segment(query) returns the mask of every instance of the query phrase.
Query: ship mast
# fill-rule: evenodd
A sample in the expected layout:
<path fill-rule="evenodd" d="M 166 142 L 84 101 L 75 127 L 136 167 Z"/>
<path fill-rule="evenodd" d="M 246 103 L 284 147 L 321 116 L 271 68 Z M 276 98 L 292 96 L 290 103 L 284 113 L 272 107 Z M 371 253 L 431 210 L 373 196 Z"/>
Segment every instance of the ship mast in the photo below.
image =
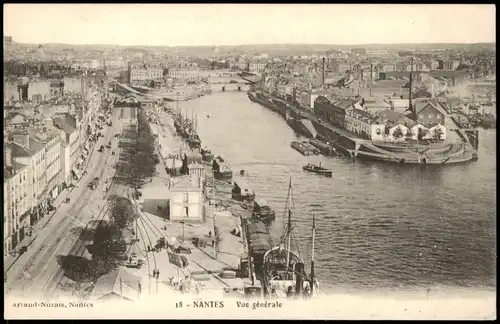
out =
<path fill-rule="evenodd" d="M 290 258 L 291 240 L 291 232 L 292 226 L 291 219 L 292 213 L 290 205 L 289 204 L 288 213 L 288 221 L 286 234 L 287 236 L 287 254 L 286 269 L 288 270 L 290 262 Z M 290 198 L 292 186 L 291 188 L 291 179 L 290 177 L 289 190 L 289 200 Z"/>
<path fill-rule="evenodd" d="M 315 277 L 314 268 L 314 264 L 315 258 L 314 254 L 315 250 L 315 237 L 316 233 L 315 222 L 315 217 L 313 214 L 313 218 L 312 237 L 312 243 L 311 262 L 311 273 L 310 280 L 311 295 L 312 295 L 314 288 L 314 275 Z"/>

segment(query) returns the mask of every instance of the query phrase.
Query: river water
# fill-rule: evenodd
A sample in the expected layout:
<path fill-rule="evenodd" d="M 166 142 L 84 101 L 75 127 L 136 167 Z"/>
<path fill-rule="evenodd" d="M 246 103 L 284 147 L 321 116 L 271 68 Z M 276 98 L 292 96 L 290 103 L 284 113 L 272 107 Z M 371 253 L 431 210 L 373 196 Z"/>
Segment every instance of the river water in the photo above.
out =
<path fill-rule="evenodd" d="M 340 291 L 366 291 L 453 288 L 492 289 L 496 284 L 496 130 L 482 130 L 480 136 L 479 161 L 468 164 L 442 167 L 424 167 L 362 162 L 353 162 L 343 157 L 303 156 L 290 147 L 290 142 L 299 138 L 279 115 L 249 100 L 244 92 L 217 92 L 212 95 L 180 104 L 181 111 L 198 115 L 198 130 L 204 146 L 229 160 L 236 175 L 243 169 L 249 182 L 259 198 L 267 200 L 276 212 L 277 217 L 272 229 L 275 240 L 282 234 L 285 204 L 290 178 L 292 182 L 294 202 L 293 225 L 299 251 L 306 260 L 310 260 L 312 216 L 316 216 L 317 229 L 315 255 L 315 267 L 322 289 Z M 326 178 L 315 174 L 303 172 L 302 166 L 309 161 L 319 161 L 333 170 L 333 178 Z"/>

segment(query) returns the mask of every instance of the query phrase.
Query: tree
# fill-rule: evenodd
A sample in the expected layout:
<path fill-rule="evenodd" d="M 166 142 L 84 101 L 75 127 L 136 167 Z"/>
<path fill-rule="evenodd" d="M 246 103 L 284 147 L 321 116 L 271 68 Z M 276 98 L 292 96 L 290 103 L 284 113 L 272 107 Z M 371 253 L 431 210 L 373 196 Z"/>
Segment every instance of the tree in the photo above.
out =
<path fill-rule="evenodd" d="M 442 139 L 442 135 L 444 134 L 441 128 L 440 127 L 436 127 L 434 130 L 433 135 L 433 139 L 436 141 L 441 141 Z"/>
<path fill-rule="evenodd" d="M 115 197 L 111 203 L 111 219 L 113 223 L 118 229 L 122 229 L 128 227 L 135 219 L 137 215 L 135 209 L 130 200 L 124 197 Z M 112 228 L 107 230 L 112 231 Z"/>
<path fill-rule="evenodd" d="M 413 130 L 409 128 L 406 134 L 406 139 L 408 140 L 412 140 L 413 136 L 415 135 Z"/>
<path fill-rule="evenodd" d="M 403 137 L 404 135 L 402 130 L 400 126 L 398 126 L 393 133 L 393 136 L 395 140 L 397 140 Z"/>
<path fill-rule="evenodd" d="M 424 135 L 424 129 L 420 127 L 418 129 L 417 136 L 417 140 L 420 141 L 423 139 Z"/>
<path fill-rule="evenodd" d="M 113 223 L 103 221 L 96 228 L 94 236 L 93 244 L 89 249 L 92 255 L 92 259 L 90 265 L 91 272 L 90 273 L 94 280 L 116 269 L 123 258 L 126 251 L 126 245 L 119 228 Z"/>

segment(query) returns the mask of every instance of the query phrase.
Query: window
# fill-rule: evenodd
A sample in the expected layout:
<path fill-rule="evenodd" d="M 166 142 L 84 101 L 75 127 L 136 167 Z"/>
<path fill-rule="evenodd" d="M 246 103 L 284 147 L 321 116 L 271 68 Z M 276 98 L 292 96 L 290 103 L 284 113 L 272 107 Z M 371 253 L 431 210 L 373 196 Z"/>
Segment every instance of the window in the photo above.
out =
<path fill-rule="evenodd" d="M 183 202 L 187 203 L 189 200 L 189 195 L 188 193 L 184 193 L 183 196 Z"/>
<path fill-rule="evenodd" d="M 436 114 L 438 115 L 436 116 L 439 121 L 441 119 L 441 115 L 440 114 Z"/>
<path fill-rule="evenodd" d="M 189 217 L 189 208 L 188 207 L 184 207 L 184 215 L 182 216 Z"/>
<path fill-rule="evenodd" d="M 433 117 L 432 113 L 431 115 L 430 113 L 428 116 L 429 119 L 432 119 Z"/>

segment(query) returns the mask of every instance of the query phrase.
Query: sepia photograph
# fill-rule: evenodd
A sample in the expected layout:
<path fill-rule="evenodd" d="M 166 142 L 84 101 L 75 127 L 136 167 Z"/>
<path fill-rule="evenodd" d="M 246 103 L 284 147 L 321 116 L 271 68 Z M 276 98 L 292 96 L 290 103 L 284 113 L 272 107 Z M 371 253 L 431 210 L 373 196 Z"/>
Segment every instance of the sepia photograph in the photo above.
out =
<path fill-rule="evenodd" d="M 495 5 L 371 4 L 206 4 L 4 4 L 3 28 L 4 70 L 3 138 L 4 319 L 193 319 L 496 320 L 496 24 Z"/>

